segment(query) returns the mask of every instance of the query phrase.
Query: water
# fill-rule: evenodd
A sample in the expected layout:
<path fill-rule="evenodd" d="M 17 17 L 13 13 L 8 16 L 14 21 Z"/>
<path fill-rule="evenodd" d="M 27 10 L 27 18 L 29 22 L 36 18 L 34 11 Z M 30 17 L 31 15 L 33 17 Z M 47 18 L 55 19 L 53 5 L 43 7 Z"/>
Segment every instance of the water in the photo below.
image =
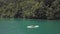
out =
<path fill-rule="evenodd" d="M 60 20 L 45 20 L 33 19 L 0 19 L 0 34 L 60 34 Z M 37 28 L 31 28 L 31 29 L 26 27 L 29 25 L 39 25 L 39 27 Z"/>

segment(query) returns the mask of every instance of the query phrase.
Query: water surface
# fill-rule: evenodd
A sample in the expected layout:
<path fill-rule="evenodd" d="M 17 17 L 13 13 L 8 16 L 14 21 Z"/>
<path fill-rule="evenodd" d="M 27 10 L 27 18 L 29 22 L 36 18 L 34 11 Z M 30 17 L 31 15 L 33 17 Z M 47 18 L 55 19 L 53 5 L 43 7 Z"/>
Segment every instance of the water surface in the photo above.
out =
<path fill-rule="evenodd" d="M 34 19 L 0 19 L 0 34 L 60 34 L 60 20 L 46 20 Z M 32 29 L 27 28 L 28 25 L 39 25 L 39 28 L 30 28 Z"/>

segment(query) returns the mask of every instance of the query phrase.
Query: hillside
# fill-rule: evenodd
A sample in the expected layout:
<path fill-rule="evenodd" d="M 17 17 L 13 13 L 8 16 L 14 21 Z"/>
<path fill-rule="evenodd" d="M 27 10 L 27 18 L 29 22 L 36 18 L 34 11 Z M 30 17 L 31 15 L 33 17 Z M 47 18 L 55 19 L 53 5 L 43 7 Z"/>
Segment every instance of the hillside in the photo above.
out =
<path fill-rule="evenodd" d="M 0 18 L 23 18 L 36 19 L 60 19 L 60 0 L 0 0 Z"/>

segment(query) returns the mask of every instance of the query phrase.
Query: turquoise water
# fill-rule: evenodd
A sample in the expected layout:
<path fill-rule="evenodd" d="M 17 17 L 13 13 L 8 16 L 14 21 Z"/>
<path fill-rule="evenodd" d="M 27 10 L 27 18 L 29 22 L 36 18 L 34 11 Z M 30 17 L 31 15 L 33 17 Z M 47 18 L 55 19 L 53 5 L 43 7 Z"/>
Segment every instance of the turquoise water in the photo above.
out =
<path fill-rule="evenodd" d="M 45 20 L 33 19 L 0 19 L 0 34 L 60 34 L 60 20 Z M 32 29 L 27 28 L 28 25 L 39 25 L 39 28 L 30 28 Z"/>

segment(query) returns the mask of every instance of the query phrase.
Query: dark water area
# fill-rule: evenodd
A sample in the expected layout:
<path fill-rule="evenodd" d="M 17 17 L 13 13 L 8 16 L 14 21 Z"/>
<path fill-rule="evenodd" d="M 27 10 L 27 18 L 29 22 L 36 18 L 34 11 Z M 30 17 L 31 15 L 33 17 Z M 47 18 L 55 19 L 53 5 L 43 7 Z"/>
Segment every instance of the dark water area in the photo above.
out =
<path fill-rule="evenodd" d="M 17 19 L 10 18 L 12 19 L 8 18 L 10 19 L 0 19 L 0 34 L 60 34 L 60 20 L 46 20 L 34 19 L 23 19 L 15 18 Z M 30 29 L 26 27 L 29 25 L 39 25 L 39 27 L 37 28 L 32 28 Z"/>

